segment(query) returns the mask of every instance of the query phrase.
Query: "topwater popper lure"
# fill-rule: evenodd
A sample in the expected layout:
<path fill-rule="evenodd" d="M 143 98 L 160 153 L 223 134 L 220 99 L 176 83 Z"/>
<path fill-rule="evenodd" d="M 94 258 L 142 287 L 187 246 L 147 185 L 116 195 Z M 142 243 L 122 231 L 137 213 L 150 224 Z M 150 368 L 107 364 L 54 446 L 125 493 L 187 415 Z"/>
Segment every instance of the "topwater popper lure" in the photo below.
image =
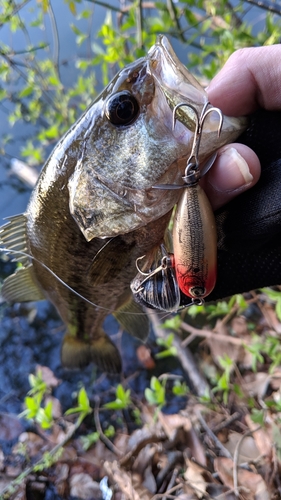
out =
<path fill-rule="evenodd" d="M 184 189 L 175 212 L 173 228 L 173 253 L 164 252 L 162 244 L 162 258 L 156 267 L 145 273 L 137 267 L 140 274 L 146 277 L 135 287 L 133 282 L 132 289 L 138 301 L 143 304 L 167 311 L 174 311 L 178 309 L 180 304 L 180 291 L 191 299 L 191 304 L 202 305 L 205 297 L 209 295 L 215 286 L 217 270 L 217 239 L 215 219 L 209 200 L 199 183 L 200 178 L 210 169 L 216 158 L 216 153 L 201 168 L 198 160 L 200 144 L 204 122 L 208 114 L 212 112 L 217 112 L 220 118 L 218 130 L 218 136 L 222 128 L 223 116 L 219 109 L 213 107 L 206 109 L 209 103 L 205 104 L 200 115 L 191 104 L 181 103 L 174 108 L 173 115 L 173 121 L 175 126 L 176 114 L 178 108 L 186 106 L 192 109 L 196 117 L 196 125 L 192 150 L 188 160 L 183 178 L 184 185 L 155 185 L 154 189 Z M 159 298 L 160 290 L 163 296 L 162 302 Z"/>

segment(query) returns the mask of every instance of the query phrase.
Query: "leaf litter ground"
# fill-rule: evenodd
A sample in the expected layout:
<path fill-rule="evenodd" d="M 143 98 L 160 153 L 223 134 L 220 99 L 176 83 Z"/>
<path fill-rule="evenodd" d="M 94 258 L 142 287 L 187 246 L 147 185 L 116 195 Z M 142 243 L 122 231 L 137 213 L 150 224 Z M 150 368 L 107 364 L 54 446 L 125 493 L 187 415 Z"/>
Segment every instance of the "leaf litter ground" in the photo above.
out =
<path fill-rule="evenodd" d="M 169 326 L 177 325 L 177 331 L 162 326 L 156 313 L 152 318 L 155 336 L 142 346 L 125 334 L 116 331 L 115 340 L 122 353 L 125 374 L 121 382 L 124 392 L 130 389 L 127 405 L 124 409 L 105 409 L 105 403 L 116 401 L 116 384 L 120 384 L 118 377 L 112 378 L 94 372 L 90 367 L 84 374 L 67 372 L 60 368 L 58 343 L 63 335 L 58 321 L 54 315 L 47 325 L 52 331 L 43 336 L 45 312 L 13 308 L 3 313 L 2 356 L 15 357 L 20 370 L 10 364 L 3 374 L 7 390 L 1 384 L 0 417 L 0 484 L 1 498 L 24 499 L 93 499 L 102 500 L 211 499 L 267 500 L 281 498 L 280 470 L 281 460 L 281 397 L 280 390 L 281 372 L 280 323 L 277 306 L 280 291 L 252 293 L 228 302 L 206 306 L 201 313 L 197 311 L 186 312 Z M 39 373 L 48 389 L 44 399 L 44 405 L 52 401 L 53 423 L 50 429 L 44 430 L 36 422 L 18 418 L 15 414 L 24 409 L 23 402 L 29 387 L 27 382 L 28 370 Z M 82 385 L 86 387 L 91 411 L 79 426 L 76 414 L 65 416 L 65 409 L 76 406 L 77 393 Z M 156 392 L 162 387 L 163 399 L 152 406 L 146 401 L 157 401 Z M 167 346 L 175 356 L 161 358 Z M 36 343 L 39 328 L 41 351 Z M 153 378 L 159 383 L 153 386 L 149 381 Z M 44 342 L 49 342 L 49 350 L 44 348 Z M 14 348 L 6 351 L 5 344 Z M 9 367 L 14 371 L 9 376 Z M 45 313 L 50 316 L 49 307 Z"/>

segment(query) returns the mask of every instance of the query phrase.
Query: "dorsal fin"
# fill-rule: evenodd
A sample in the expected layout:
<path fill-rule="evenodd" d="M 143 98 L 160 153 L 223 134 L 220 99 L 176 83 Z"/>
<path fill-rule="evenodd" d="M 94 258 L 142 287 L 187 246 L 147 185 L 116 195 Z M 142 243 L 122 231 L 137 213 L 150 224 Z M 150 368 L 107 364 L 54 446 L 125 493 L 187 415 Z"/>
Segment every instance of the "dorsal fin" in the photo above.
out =
<path fill-rule="evenodd" d="M 23 267 L 18 269 L 16 272 L 5 279 L 1 290 L 1 294 L 4 299 L 8 302 L 14 303 L 19 302 L 25 302 L 42 300 L 46 299 L 37 284 L 35 279 L 33 275 L 33 267 L 34 266 L 30 265 L 25 268 Z"/>
<path fill-rule="evenodd" d="M 9 221 L 4 225 L 0 227 L 0 245 L 5 247 L 5 249 L 14 251 L 15 253 L 11 252 L 12 260 L 20 262 L 24 267 L 30 266 L 30 261 L 29 257 L 16 252 L 16 251 L 23 252 L 28 252 L 27 240 L 26 233 L 26 225 L 27 219 L 25 214 L 22 214 L 11 217 L 9 217 Z"/>

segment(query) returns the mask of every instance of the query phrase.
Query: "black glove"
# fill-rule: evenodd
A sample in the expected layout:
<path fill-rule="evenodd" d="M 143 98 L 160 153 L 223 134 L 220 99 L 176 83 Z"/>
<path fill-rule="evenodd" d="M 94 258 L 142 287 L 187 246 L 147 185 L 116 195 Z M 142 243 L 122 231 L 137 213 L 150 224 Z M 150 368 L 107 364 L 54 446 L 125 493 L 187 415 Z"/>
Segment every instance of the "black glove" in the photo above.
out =
<path fill-rule="evenodd" d="M 218 232 L 218 278 L 214 291 L 207 297 L 208 301 L 226 297 L 238 293 L 246 292 L 255 289 L 266 286 L 281 284 L 281 112 L 260 110 L 252 116 L 250 127 L 238 140 L 255 151 L 261 161 L 261 176 L 258 182 L 254 187 L 240 195 L 216 212 L 216 220 Z"/>

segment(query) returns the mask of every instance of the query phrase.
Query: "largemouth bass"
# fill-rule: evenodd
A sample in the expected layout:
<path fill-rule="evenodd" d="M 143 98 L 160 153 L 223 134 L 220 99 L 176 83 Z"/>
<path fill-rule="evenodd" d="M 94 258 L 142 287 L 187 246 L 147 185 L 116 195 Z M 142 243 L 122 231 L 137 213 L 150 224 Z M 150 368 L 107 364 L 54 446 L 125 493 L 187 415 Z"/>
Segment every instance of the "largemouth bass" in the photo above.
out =
<path fill-rule="evenodd" d="M 153 190 L 155 184 L 177 184 L 181 181 L 191 148 L 196 125 L 195 114 L 188 106 L 180 108 L 177 113 L 175 127 L 173 123 L 173 109 L 181 102 L 190 103 L 200 112 L 208 100 L 204 90 L 178 59 L 165 36 L 160 36 L 148 54 L 120 71 L 84 114 L 60 140 L 44 166 L 25 213 L 11 218 L 1 229 L 1 243 L 23 265 L 3 282 L 2 295 L 9 303 L 47 299 L 54 304 L 66 326 L 66 333 L 62 348 L 62 363 L 67 367 L 82 367 L 94 361 L 102 370 L 118 373 L 121 369 L 120 353 L 101 327 L 105 318 L 111 312 L 127 331 L 142 340 L 148 336 L 149 322 L 142 310 L 132 299 L 130 283 L 136 274 L 136 259 L 157 250 L 164 240 L 172 209 L 179 199 L 182 190 Z M 204 124 L 200 148 L 200 162 L 204 163 L 219 147 L 234 140 L 245 127 L 245 119 L 224 117 L 221 133 L 218 138 L 218 115 L 210 112 Z"/>

